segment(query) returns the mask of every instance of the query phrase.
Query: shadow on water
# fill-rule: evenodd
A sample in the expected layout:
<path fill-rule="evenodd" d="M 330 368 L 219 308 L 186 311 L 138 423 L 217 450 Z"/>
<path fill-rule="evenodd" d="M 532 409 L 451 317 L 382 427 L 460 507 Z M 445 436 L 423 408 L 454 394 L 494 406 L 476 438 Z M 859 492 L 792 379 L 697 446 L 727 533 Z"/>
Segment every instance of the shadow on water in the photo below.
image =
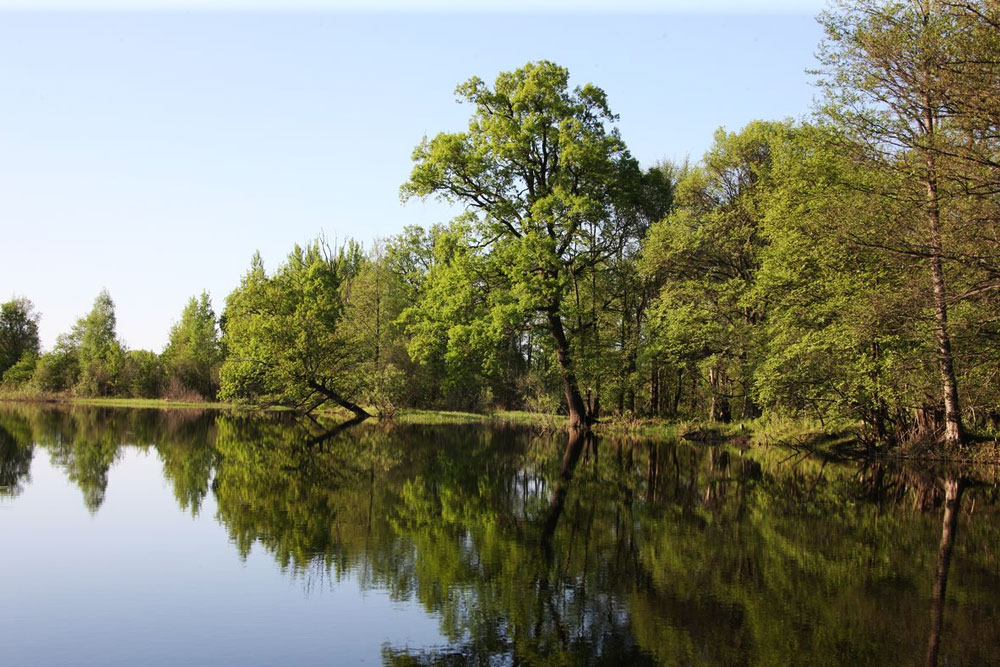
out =
<path fill-rule="evenodd" d="M 695 665 L 996 664 L 1000 661 L 1000 530 L 997 475 L 994 469 L 933 470 L 878 462 L 824 460 L 779 447 L 750 448 L 682 441 L 544 434 L 513 428 L 348 423 L 317 426 L 279 417 L 105 409 L 61 410 L 0 406 L 0 503 L 29 487 L 32 461 L 43 453 L 80 490 L 87 509 L 99 513 L 111 469 L 128 446 L 157 454 L 181 510 L 198 514 L 208 495 L 239 559 L 256 545 L 308 590 L 353 576 L 363 588 L 386 591 L 393 599 L 414 601 L 436 619 L 447 644 L 414 648 L 392 637 L 381 651 L 387 664 L 691 664 Z"/>

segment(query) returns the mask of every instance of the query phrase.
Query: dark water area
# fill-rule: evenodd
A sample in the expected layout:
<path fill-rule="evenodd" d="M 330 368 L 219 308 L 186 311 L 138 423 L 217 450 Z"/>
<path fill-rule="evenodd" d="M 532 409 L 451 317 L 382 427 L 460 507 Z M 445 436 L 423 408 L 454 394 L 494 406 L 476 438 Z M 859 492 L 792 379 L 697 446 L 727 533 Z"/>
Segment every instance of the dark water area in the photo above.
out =
<path fill-rule="evenodd" d="M 1000 665 L 1000 486 L 995 468 L 914 468 L 887 463 L 830 461 L 776 446 L 745 448 L 667 440 L 584 438 L 487 427 L 363 424 L 331 433 L 289 418 L 237 416 L 211 412 L 0 405 L 0 662 L 6 665 L 363 665 Z"/>

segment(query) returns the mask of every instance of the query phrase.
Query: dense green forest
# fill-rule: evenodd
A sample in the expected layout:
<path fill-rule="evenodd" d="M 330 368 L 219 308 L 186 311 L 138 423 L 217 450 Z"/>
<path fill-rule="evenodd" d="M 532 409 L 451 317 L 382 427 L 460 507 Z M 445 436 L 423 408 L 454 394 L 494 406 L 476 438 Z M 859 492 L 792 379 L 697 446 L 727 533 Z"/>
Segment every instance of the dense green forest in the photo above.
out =
<path fill-rule="evenodd" d="M 640 166 L 627 149 L 604 91 L 593 84 L 571 87 L 567 70 L 544 60 L 498 75 L 493 85 L 473 77 L 455 91 L 472 111 L 467 129 L 423 139 L 413 152 L 413 172 L 401 189 L 402 199 L 438 197 L 464 207 L 464 215 L 429 229 L 413 227 L 366 247 L 352 241 L 333 247 L 321 238 L 295 247 L 281 266 L 266 267 L 257 255 L 217 317 L 207 293 L 189 300 L 162 353 L 126 349 L 116 337 L 114 303 L 106 291 L 53 349 L 41 353 L 34 305 L 22 297 L 4 304 L 0 318 L 0 371 L 4 388 L 94 396 L 193 397 L 292 407 L 307 413 L 333 403 L 361 417 L 407 407 L 467 410 L 516 409 L 567 414 L 570 426 L 587 425 L 609 415 L 729 420 L 785 416 L 858 424 L 864 441 L 886 447 L 934 438 L 953 448 L 1000 427 L 1000 17 L 996 2 L 858 1 L 842 3 L 819 17 L 828 34 L 818 52 L 817 111 L 810 121 L 756 121 L 736 132 L 720 131 L 699 163 Z"/>

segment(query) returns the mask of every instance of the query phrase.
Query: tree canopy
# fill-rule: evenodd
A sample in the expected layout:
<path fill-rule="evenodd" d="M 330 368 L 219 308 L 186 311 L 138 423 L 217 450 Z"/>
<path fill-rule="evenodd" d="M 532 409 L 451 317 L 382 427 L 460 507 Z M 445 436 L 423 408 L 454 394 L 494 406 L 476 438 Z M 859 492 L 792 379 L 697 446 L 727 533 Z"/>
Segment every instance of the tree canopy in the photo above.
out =
<path fill-rule="evenodd" d="M 358 349 L 350 345 L 339 327 L 344 311 L 341 290 L 356 258 L 348 251 L 333 252 L 322 241 L 315 241 L 304 247 L 297 246 L 273 275 L 268 276 L 258 254 L 254 258 L 251 267 L 238 288 L 227 298 L 223 339 L 228 355 L 221 369 L 220 397 L 283 405 L 310 412 L 329 400 L 359 416 L 368 416 L 367 412 L 350 398 L 357 395 L 359 379 L 350 373 L 358 362 Z"/>
<path fill-rule="evenodd" d="M 457 96 L 474 107 L 467 131 L 442 134 L 423 140 L 413 152 L 414 168 L 402 191 L 404 197 L 435 195 L 464 205 L 468 211 L 467 246 L 475 253 L 493 260 L 493 268 L 509 296 L 488 307 L 489 317 L 509 329 L 521 328 L 529 318 L 539 314 L 553 339 L 571 425 L 579 425 L 591 418 L 580 393 L 568 320 L 572 320 L 574 306 L 568 299 L 574 284 L 584 281 L 589 274 L 602 271 L 630 234 L 629 220 L 617 214 L 616 205 L 639 180 L 639 169 L 612 123 L 617 119 L 608 106 L 605 92 L 591 83 L 571 89 L 567 70 L 545 60 L 498 75 L 492 88 L 476 76 L 456 88 Z"/>

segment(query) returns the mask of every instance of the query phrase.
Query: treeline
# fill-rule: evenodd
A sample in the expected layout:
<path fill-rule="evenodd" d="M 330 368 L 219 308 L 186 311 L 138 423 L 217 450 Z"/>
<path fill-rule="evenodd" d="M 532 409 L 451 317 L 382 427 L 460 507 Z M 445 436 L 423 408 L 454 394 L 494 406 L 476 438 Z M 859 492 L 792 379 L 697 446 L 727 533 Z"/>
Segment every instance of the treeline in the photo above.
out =
<path fill-rule="evenodd" d="M 207 293 L 191 298 L 171 330 L 168 344 L 161 354 L 146 350 L 129 350 L 117 336 L 115 306 L 108 292 L 104 289 L 97 297 L 90 312 L 79 319 L 70 331 L 59 336 L 52 350 L 41 353 L 38 331 L 39 315 L 30 301 L 22 297 L 13 299 L 0 308 L 0 387 L 10 390 L 31 390 L 49 393 L 66 393 L 86 397 L 107 397 L 164 398 L 199 401 L 216 397 L 219 386 L 219 370 L 224 356 L 217 319 Z"/>
<path fill-rule="evenodd" d="M 456 89 L 473 110 L 467 130 L 424 139 L 413 152 L 414 167 L 402 197 L 439 197 L 466 207 L 464 216 L 430 229 L 410 228 L 365 250 L 353 242 L 333 249 L 320 240 L 296 249 L 270 273 L 257 256 L 225 307 L 217 331 L 206 296 L 188 308 L 207 308 L 200 337 L 169 346 L 162 356 L 124 352 L 108 334 L 105 299 L 31 369 L 31 355 L 16 358 L 3 380 L 88 393 L 153 392 L 181 386 L 207 397 L 291 406 L 307 412 L 332 402 L 360 416 L 401 406 L 477 410 L 498 408 L 564 412 L 572 425 L 585 425 L 609 414 L 728 420 L 774 414 L 851 420 L 869 442 L 889 445 L 932 436 L 958 446 L 970 430 L 997 429 L 1000 410 L 1000 8 L 989 2 L 870 2 L 852 2 L 820 17 L 828 35 L 820 50 L 822 100 L 813 122 L 755 122 L 735 133 L 720 131 L 700 163 L 639 168 L 619 134 L 604 91 L 590 84 L 571 89 L 567 70 L 543 61 L 498 76 L 492 86 L 475 77 Z"/>

